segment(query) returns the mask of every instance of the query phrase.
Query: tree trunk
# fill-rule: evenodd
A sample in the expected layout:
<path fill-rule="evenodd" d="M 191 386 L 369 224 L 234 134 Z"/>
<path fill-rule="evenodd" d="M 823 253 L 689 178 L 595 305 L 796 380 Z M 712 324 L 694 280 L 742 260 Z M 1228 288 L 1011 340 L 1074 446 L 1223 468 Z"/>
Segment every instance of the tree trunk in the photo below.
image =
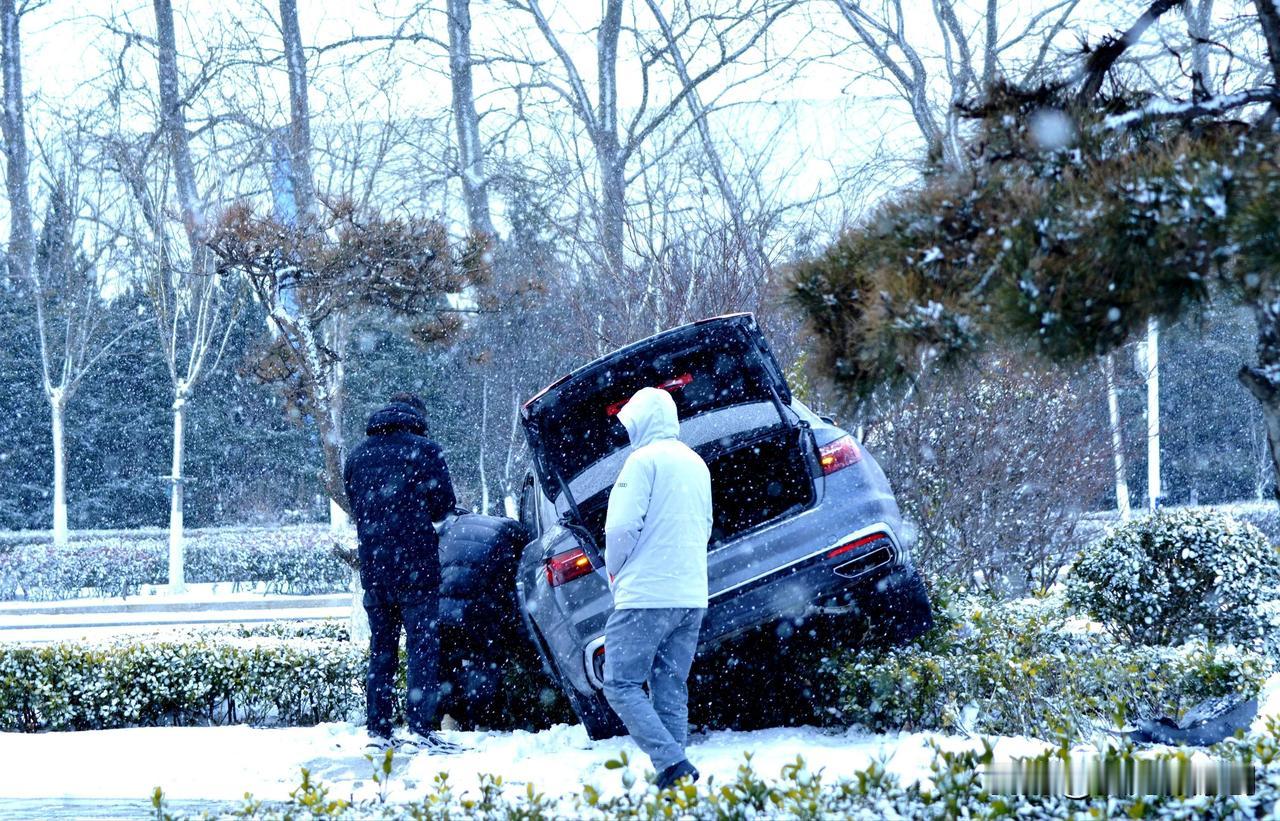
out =
<path fill-rule="evenodd" d="M 51 411 L 51 428 L 53 451 L 53 542 L 56 547 L 65 547 L 69 542 L 68 517 L 65 484 L 65 449 L 64 434 L 65 396 L 60 389 L 55 389 L 49 399 Z"/>
<path fill-rule="evenodd" d="M 600 174 L 601 239 L 607 264 L 616 275 L 625 271 L 624 243 L 625 237 L 625 161 L 620 146 L 618 132 L 617 71 L 618 42 L 621 28 L 623 0 L 607 0 L 604 15 L 598 32 L 597 59 L 599 95 L 595 128 L 592 137 Z"/>
<path fill-rule="evenodd" d="M 0 0 L 0 35 L 3 39 L 3 64 L 4 104 L 2 128 L 6 161 L 6 184 L 9 203 L 9 241 L 6 257 L 10 275 L 17 281 L 25 281 L 30 274 L 34 251 L 34 233 L 28 183 L 29 165 L 25 135 L 24 113 L 25 107 L 22 82 L 19 16 L 15 7 L 15 0 Z"/>
<path fill-rule="evenodd" d="M 170 593 L 181 593 L 186 591 L 185 577 L 184 544 L 184 485 L 185 425 L 186 397 L 180 393 L 175 398 L 173 409 L 173 441 L 171 481 L 171 506 L 170 510 L 168 567 L 169 589 Z"/>
<path fill-rule="evenodd" d="M 309 119 L 308 85 L 306 61 L 299 29 L 296 0 L 280 0 L 281 26 L 288 78 L 291 115 L 289 134 L 289 143 L 291 179 L 294 197 L 299 217 L 303 218 L 314 213 L 315 196 L 309 157 L 311 142 Z"/>
<path fill-rule="evenodd" d="M 624 170 L 618 160 L 618 144 L 615 134 L 612 140 L 604 139 L 596 147 L 601 178 L 600 213 L 600 231 L 605 263 L 610 270 L 619 275 L 625 270 L 625 183 Z"/>
<path fill-rule="evenodd" d="M 1268 61 L 1272 70 L 1272 81 L 1280 85 L 1280 10 L 1277 6 L 1276 0 L 1255 0 L 1254 4 L 1267 48 Z M 1275 103 L 1272 110 L 1276 109 Z"/>
<path fill-rule="evenodd" d="M 460 173 L 469 226 L 472 232 L 490 235 L 495 233 L 491 218 L 482 147 L 479 136 L 479 118 L 475 106 L 472 73 L 470 0 L 448 0 L 447 8 L 453 117 L 457 134 Z"/>
<path fill-rule="evenodd" d="M 170 158 L 173 165 L 173 175 L 185 228 L 191 245 L 193 270 L 202 270 L 197 263 L 208 256 L 204 241 L 207 232 L 201 203 L 196 187 L 194 165 L 190 155 L 184 110 L 179 87 L 173 12 L 170 0 L 153 0 L 157 34 L 157 63 L 161 129 L 169 146 Z"/>
<path fill-rule="evenodd" d="M 481 422 L 479 434 L 478 467 L 481 490 L 481 508 L 480 512 L 484 515 L 489 515 L 490 511 L 491 499 L 486 469 L 487 433 L 488 398 L 488 382 L 483 382 L 482 387 L 482 397 Z"/>
<path fill-rule="evenodd" d="M 1214 0 L 1199 0 L 1190 4 L 1187 11 L 1188 32 L 1192 40 L 1192 71 L 1193 99 L 1202 100 L 1210 96 L 1209 86 L 1211 77 L 1210 52 L 1210 35 Z"/>
<path fill-rule="evenodd" d="M 1160 503 L 1160 499 L 1163 494 L 1161 483 L 1160 414 L 1159 383 L 1159 344 L 1158 321 L 1152 317 L 1148 322 L 1145 363 L 1147 394 L 1147 471 L 1148 509 L 1154 512 Z"/>
<path fill-rule="evenodd" d="M 1256 345 L 1257 366 L 1243 366 L 1238 373 L 1238 378 L 1258 401 L 1265 426 L 1273 480 L 1272 494 L 1280 503 L 1280 307 L 1275 294 L 1265 292 L 1257 297 L 1252 306 L 1258 333 Z"/>
<path fill-rule="evenodd" d="M 1108 400 L 1109 420 L 1111 432 L 1114 469 L 1114 478 L 1117 506 L 1122 521 L 1131 519 L 1131 504 L 1127 478 L 1126 463 L 1121 422 L 1115 376 L 1114 356 L 1108 353 L 1103 359 L 1103 364 Z"/>

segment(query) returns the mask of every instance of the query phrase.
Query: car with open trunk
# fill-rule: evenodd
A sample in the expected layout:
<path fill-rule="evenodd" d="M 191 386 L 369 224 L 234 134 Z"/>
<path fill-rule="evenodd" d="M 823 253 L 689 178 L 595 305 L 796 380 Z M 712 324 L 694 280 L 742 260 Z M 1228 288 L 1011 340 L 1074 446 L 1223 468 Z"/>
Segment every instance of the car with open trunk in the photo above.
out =
<path fill-rule="evenodd" d="M 795 397 L 752 314 L 735 314 L 685 325 L 635 343 L 581 367 L 540 392 L 523 406 L 521 419 L 534 462 L 519 501 L 519 517 L 532 538 L 522 552 L 517 572 L 517 596 L 527 628 L 548 668 L 593 739 L 625 731 L 603 697 L 604 628 L 613 604 L 604 569 L 604 524 L 610 490 L 631 448 L 617 413 L 638 388 L 659 387 L 673 395 L 680 419 L 680 438 L 705 459 L 712 477 L 713 527 L 708 550 L 709 606 L 700 637 L 699 654 L 745 632 L 780 623 L 816 618 L 861 620 L 867 640 L 902 642 L 925 632 L 933 621 L 921 578 L 911 563 L 898 506 L 882 470 L 852 434 L 813 412 Z"/>

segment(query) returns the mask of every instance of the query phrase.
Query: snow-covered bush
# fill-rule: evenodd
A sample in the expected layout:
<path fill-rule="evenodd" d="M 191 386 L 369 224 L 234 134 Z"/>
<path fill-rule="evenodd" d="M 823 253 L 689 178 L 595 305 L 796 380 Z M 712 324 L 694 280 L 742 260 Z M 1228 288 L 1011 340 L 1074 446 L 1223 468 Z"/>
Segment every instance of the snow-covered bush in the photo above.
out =
<path fill-rule="evenodd" d="M 142 584 L 164 584 L 167 580 L 167 538 L 162 531 L 121 532 L 105 535 L 93 534 L 59 549 L 44 541 L 8 541 L 0 544 L 0 600 L 16 599 L 51 600 L 90 595 L 123 596 L 134 594 Z M 319 525 L 275 528 L 220 529 L 189 532 L 186 545 L 186 578 L 189 583 L 218 582 L 237 584 L 265 583 L 268 591 L 295 594 L 344 592 L 350 583 L 351 569 L 333 552 L 333 542 L 328 529 Z"/>
<path fill-rule="evenodd" d="M 1087 547 L 1077 560 L 1067 580 L 1069 601 L 1104 625 L 1113 635 L 1132 644 L 1170 645 L 1198 636 L 1212 641 L 1231 640 L 1245 642 L 1265 637 L 1271 618 L 1261 604 L 1273 597 L 1280 582 L 1280 555 L 1257 528 L 1208 509 L 1183 509 L 1140 518 L 1116 527 L 1111 533 Z"/>
<path fill-rule="evenodd" d="M 1084 734 L 1095 728 L 1164 715 L 1179 715 L 1205 698 L 1232 693 L 1256 693 L 1272 667 L 1266 655 L 1197 641 L 1178 647 L 1134 647 L 1103 634 L 1069 629 L 1067 608 L 1060 599 L 1001 601 L 985 597 L 964 597 L 935 613 L 937 628 L 913 644 L 885 651 L 857 650 L 835 656 L 830 663 L 839 685 L 839 702 L 832 707 L 839 719 L 880 731 L 905 728 L 1029 734 L 1048 737 L 1061 732 Z"/>
<path fill-rule="evenodd" d="M 208 640 L 92 645 L 63 644 L 37 647 L 0 646 L 0 731 L 82 730 L 145 725 L 195 725 L 240 723 L 292 725 L 347 720 L 362 710 L 365 653 L 348 642 L 316 640 L 277 640 L 263 638 L 217 641 Z"/>
<path fill-rule="evenodd" d="M 181 726 L 235 724 L 294 726 L 363 719 L 367 648 L 350 643 L 344 626 L 326 623 L 210 629 L 183 640 L 137 640 L 100 644 L 62 644 L 32 647 L 0 644 L 0 731 L 82 730 L 155 725 Z M 525 654 L 513 651 L 503 665 L 498 697 L 486 703 L 485 726 L 492 728 L 531 728 L 571 719 L 566 705 Z M 447 652 L 441 673 L 443 685 L 451 679 Z M 397 691 L 404 693 L 403 653 Z M 451 709 L 450 694 L 445 692 L 444 711 Z"/>

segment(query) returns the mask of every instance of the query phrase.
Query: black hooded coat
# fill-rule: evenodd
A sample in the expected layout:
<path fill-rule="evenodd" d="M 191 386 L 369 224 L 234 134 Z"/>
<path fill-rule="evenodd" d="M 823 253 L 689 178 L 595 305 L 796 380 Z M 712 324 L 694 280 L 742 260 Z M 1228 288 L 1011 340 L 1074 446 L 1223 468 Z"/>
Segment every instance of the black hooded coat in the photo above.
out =
<path fill-rule="evenodd" d="M 371 415 L 366 428 L 367 438 L 353 449 L 344 465 L 344 483 L 353 511 L 359 542 L 359 557 L 362 586 L 371 590 L 422 590 L 437 595 L 442 577 L 437 537 L 433 522 L 441 520 L 457 504 L 451 480 L 440 446 L 426 436 L 427 426 L 424 417 L 411 405 L 394 402 Z"/>

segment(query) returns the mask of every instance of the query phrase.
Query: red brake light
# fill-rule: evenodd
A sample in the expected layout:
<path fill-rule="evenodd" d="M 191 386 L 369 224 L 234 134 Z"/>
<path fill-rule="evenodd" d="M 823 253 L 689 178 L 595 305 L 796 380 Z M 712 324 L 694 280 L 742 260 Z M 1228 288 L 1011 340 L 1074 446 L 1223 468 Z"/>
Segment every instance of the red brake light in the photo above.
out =
<path fill-rule="evenodd" d="M 820 461 L 823 473 L 827 475 L 858 462 L 862 459 L 862 453 L 857 443 L 851 435 L 846 435 L 820 447 Z"/>
<path fill-rule="evenodd" d="M 667 380 L 657 385 L 657 388 L 671 392 L 682 389 L 694 381 L 693 377 L 689 372 Z M 606 407 L 606 414 L 609 416 L 616 416 L 630 399 L 629 397 L 614 403 Z"/>
<path fill-rule="evenodd" d="M 577 578 L 590 574 L 593 570 L 590 560 L 581 548 L 574 549 L 557 554 L 546 560 L 545 566 L 548 583 L 553 587 L 558 586 Z"/>
<path fill-rule="evenodd" d="M 882 533 L 875 533 L 838 546 L 827 553 L 827 559 L 834 558 L 867 545 L 887 538 L 886 534 Z"/>

